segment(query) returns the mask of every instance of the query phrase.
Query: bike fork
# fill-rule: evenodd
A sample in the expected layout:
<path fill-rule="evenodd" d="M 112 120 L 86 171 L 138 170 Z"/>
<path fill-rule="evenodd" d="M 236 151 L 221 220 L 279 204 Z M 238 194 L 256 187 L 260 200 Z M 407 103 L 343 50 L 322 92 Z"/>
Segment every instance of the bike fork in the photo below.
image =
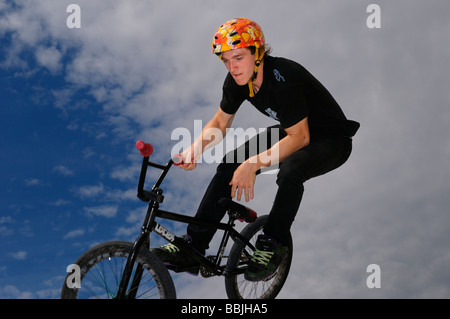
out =
<path fill-rule="evenodd" d="M 134 277 L 132 283 L 130 287 L 130 292 L 127 296 L 127 288 L 129 284 L 132 275 L 138 252 L 141 247 L 149 247 L 149 238 L 148 233 L 142 232 L 134 244 L 130 253 L 127 260 L 122 277 L 120 281 L 119 287 L 117 292 L 116 299 L 134 299 L 136 295 L 141 279 L 143 272 L 143 267 L 139 264 L 137 265 L 134 273 Z"/>
<path fill-rule="evenodd" d="M 143 272 L 143 267 L 139 263 L 136 267 L 135 274 L 130 288 L 130 292 L 127 296 L 127 288 L 130 281 L 137 256 L 141 248 L 149 249 L 150 245 L 150 239 L 151 225 L 153 224 L 155 217 L 155 213 L 159 207 L 159 202 L 152 199 L 148 207 L 146 216 L 140 234 L 136 240 L 131 250 L 126 263 L 122 278 L 121 279 L 116 297 L 118 299 L 122 299 L 129 298 L 134 299 L 138 290 Z M 154 188 L 156 196 L 161 196 L 162 192 L 159 188 Z"/>

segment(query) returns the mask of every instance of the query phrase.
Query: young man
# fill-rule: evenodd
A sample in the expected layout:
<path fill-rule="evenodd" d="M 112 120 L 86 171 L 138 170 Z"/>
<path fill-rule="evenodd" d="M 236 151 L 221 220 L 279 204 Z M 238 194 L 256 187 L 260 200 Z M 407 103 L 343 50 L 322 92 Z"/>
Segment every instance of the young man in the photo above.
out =
<path fill-rule="evenodd" d="M 352 138 L 359 127 L 359 123 L 347 119 L 338 104 L 321 83 L 299 64 L 291 60 L 269 56 L 270 51 L 266 47 L 263 32 L 257 23 L 245 18 L 237 18 L 226 22 L 217 31 L 213 40 L 213 52 L 220 57 L 228 71 L 223 87 L 223 97 L 217 112 L 204 128 L 201 135 L 182 155 L 185 163 L 180 167 L 189 170 L 196 168 L 196 162 L 204 150 L 220 141 L 211 137 L 211 129 L 220 130 L 223 137 L 231 125 L 238 109 L 244 100 L 248 100 L 260 112 L 277 120 L 279 124 L 258 135 L 231 153 L 226 155 L 207 189 L 198 209 L 196 217 L 211 220 L 220 221 L 226 212 L 219 206 L 218 200 L 224 197 L 249 200 L 253 199 L 255 178 L 262 168 L 279 164 L 279 170 L 276 181 L 278 188 L 263 235 L 259 235 L 254 255 L 245 274 L 247 280 L 256 281 L 264 279 L 273 274 L 286 253 L 289 242 L 289 233 L 301 201 L 304 189 L 303 184 L 309 179 L 326 173 L 342 165 L 350 156 L 352 145 Z M 216 231 L 189 224 L 186 238 L 196 250 L 204 254 Z M 195 266 L 195 262 L 182 254 L 172 243 L 152 250 L 166 263 L 182 266 Z M 245 153 L 245 160 L 238 160 Z"/>

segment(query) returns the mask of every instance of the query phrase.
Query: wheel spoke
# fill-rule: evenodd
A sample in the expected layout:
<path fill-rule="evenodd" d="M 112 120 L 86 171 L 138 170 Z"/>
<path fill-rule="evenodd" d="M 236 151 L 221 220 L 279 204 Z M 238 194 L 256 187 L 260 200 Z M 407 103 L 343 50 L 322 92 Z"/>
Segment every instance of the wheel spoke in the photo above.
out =
<path fill-rule="evenodd" d="M 74 298 L 115 298 L 122 278 L 127 261 L 129 253 L 132 247 L 132 243 L 122 242 L 108 242 L 97 246 L 90 249 L 77 260 L 76 264 L 80 266 L 82 275 L 81 282 L 81 288 L 70 288 L 64 283 L 61 294 L 61 298 L 73 299 Z M 175 298 L 176 294 L 172 279 L 166 268 L 159 259 L 154 256 L 147 250 L 142 250 L 137 254 L 136 261 L 136 266 L 131 271 L 130 285 L 127 289 L 126 296 L 136 298 Z M 135 278 L 138 267 L 143 270 L 138 272 L 140 277 L 138 283 Z M 136 287 L 132 287 L 134 279 L 137 283 Z"/>

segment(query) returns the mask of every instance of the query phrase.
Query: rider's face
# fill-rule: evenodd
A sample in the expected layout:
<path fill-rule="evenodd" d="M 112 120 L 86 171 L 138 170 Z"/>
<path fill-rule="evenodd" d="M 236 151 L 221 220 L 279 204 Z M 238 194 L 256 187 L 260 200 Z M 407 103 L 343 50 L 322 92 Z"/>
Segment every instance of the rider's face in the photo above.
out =
<path fill-rule="evenodd" d="M 253 75 L 255 64 L 255 60 L 254 55 L 252 55 L 249 49 L 245 48 L 240 48 L 222 53 L 222 59 L 227 69 L 230 73 L 238 85 L 244 85 L 248 83 Z"/>

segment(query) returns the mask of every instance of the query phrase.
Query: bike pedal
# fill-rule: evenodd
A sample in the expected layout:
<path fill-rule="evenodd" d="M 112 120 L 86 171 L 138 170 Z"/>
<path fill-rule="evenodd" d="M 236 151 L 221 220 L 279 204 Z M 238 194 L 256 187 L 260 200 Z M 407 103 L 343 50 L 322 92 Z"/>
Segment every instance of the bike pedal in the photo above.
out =
<path fill-rule="evenodd" d="M 204 278 L 208 278 L 212 277 L 216 275 L 217 274 L 207 269 L 206 267 L 202 266 L 200 268 L 200 273 Z M 215 263 L 216 257 L 217 256 L 210 255 L 206 257 L 206 258 L 210 260 L 210 261 Z"/>
<path fill-rule="evenodd" d="M 209 278 L 214 276 L 216 275 L 212 272 L 203 267 L 200 268 L 200 273 L 203 278 Z"/>

